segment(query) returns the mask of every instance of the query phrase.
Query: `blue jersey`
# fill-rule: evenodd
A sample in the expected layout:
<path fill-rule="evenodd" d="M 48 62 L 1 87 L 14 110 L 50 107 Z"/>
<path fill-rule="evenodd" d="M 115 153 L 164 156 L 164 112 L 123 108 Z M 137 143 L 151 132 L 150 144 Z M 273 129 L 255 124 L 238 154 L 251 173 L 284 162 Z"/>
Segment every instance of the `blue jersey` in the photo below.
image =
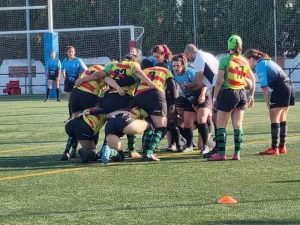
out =
<path fill-rule="evenodd" d="M 276 86 L 280 85 L 284 82 L 289 80 L 288 76 L 278 64 L 271 60 L 263 60 L 263 59 L 258 61 L 255 69 L 260 83 L 261 88 L 262 87 L 269 87 L 272 89 Z"/>
<path fill-rule="evenodd" d="M 74 59 L 70 61 L 66 58 L 63 60 L 62 65 L 62 70 L 64 70 L 66 74 L 66 79 L 73 81 L 74 81 L 78 78 L 79 74 L 80 74 L 87 70 L 87 67 L 81 59 L 77 57 L 74 58 Z"/>
<path fill-rule="evenodd" d="M 173 70 L 173 75 L 176 82 L 181 88 L 181 91 L 182 89 L 184 95 L 187 96 L 193 92 L 193 90 L 184 90 L 182 87 L 182 86 L 185 82 L 187 84 L 192 82 L 195 78 L 195 70 L 191 68 L 188 67 L 185 72 L 181 75 L 176 74 Z"/>
<path fill-rule="evenodd" d="M 50 59 L 52 58 L 48 59 L 45 66 L 46 72 L 47 73 L 49 74 L 47 75 L 53 76 L 58 75 L 58 73 L 61 69 L 61 63 L 59 59 Z"/>

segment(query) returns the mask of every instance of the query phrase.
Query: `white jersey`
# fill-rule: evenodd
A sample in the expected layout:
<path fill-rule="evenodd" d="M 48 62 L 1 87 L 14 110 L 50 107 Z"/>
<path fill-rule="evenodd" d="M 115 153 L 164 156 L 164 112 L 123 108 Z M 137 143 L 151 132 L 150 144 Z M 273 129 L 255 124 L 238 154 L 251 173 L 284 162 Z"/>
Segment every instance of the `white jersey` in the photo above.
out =
<path fill-rule="evenodd" d="M 217 58 L 211 54 L 210 53 L 199 50 L 196 54 L 195 61 L 194 59 L 195 70 L 196 74 L 198 72 L 202 72 L 203 74 L 202 82 L 210 89 L 211 87 L 215 86 L 216 81 L 219 67 L 219 62 Z"/>

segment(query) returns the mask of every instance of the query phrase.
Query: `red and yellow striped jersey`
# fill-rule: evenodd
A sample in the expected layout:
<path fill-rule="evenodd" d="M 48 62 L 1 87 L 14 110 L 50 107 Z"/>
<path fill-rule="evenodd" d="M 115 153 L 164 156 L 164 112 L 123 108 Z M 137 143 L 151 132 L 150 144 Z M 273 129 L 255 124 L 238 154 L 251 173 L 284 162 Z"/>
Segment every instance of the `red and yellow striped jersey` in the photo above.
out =
<path fill-rule="evenodd" d="M 140 108 L 134 107 L 136 108 L 133 108 L 130 110 L 131 116 L 133 119 L 144 119 L 148 117 L 149 115 L 146 111 Z"/>
<path fill-rule="evenodd" d="M 95 95 L 99 96 L 99 95 L 102 91 L 106 89 L 106 84 L 103 79 L 99 79 L 101 80 L 84 82 L 78 87 L 77 88 L 83 91 L 88 92 Z M 80 78 L 83 78 L 88 76 L 95 72 L 100 72 L 105 68 L 100 65 L 94 65 L 90 67 L 82 74 L 81 74 Z"/>
<path fill-rule="evenodd" d="M 167 69 L 162 67 L 151 67 L 143 70 L 149 79 L 151 79 L 155 84 L 157 89 L 163 92 L 165 92 L 166 88 L 166 83 L 167 79 L 172 78 L 173 78 L 173 76 L 170 70 Z M 142 82 L 138 85 L 135 95 L 136 93 L 136 95 L 145 91 L 150 90 L 150 89 L 146 83 L 141 81 Z"/>
<path fill-rule="evenodd" d="M 229 55 L 222 58 L 221 58 L 219 66 L 220 70 L 224 70 L 225 72 L 224 82 L 222 87 L 226 89 L 226 88 L 235 89 L 243 89 L 244 87 L 245 82 L 245 78 L 250 68 L 248 63 L 244 57 L 240 55 L 239 56 L 233 55 Z"/>
<path fill-rule="evenodd" d="M 90 126 L 94 133 L 94 135 L 96 135 L 104 125 L 106 122 L 105 115 L 103 114 L 100 114 L 96 115 L 83 115 L 83 118 L 86 123 Z"/>
<path fill-rule="evenodd" d="M 127 77 L 133 76 L 134 74 L 133 72 L 138 65 L 139 67 L 139 64 L 135 62 L 125 60 L 125 61 L 120 62 L 122 63 L 117 62 L 110 64 L 105 67 L 105 72 L 112 78 L 116 80 L 123 79 Z M 128 94 L 133 96 L 134 94 L 135 88 L 135 84 L 131 85 L 122 87 L 124 91 Z M 113 92 L 114 90 L 110 91 Z"/>

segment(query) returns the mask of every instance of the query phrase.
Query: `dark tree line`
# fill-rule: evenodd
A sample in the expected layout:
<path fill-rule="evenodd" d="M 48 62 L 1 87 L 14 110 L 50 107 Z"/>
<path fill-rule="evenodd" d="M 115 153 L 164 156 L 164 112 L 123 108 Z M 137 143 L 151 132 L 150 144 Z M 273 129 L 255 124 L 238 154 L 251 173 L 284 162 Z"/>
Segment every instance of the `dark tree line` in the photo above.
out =
<path fill-rule="evenodd" d="M 145 31 L 143 38 L 138 42 L 147 56 L 153 46 L 160 43 L 166 43 L 174 53 L 182 52 L 186 43 L 193 43 L 195 37 L 193 24 L 196 23 L 196 46 L 216 54 L 226 51 L 226 41 L 229 36 L 234 33 L 241 35 L 244 41 L 244 48 L 255 47 L 274 55 L 274 30 L 273 1 L 257 0 L 155 0 L 133 0 L 129 1 L 121 0 L 121 25 L 132 25 L 144 27 Z M 54 29 L 84 27 L 117 26 L 119 22 L 119 5 L 117 0 L 53 0 L 54 10 Z M 293 57 L 300 51 L 300 2 L 293 0 L 277 0 L 276 10 L 277 16 L 277 40 L 278 54 Z M 62 53 L 67 44 L 76 44 L 78 51 L 82 57 L 93 57 L 99 55 L 106 55 L 112 58 L 118 58 L 118 36 L 114 34 L 100 35 L 99 32 L 89 33 L 60 33 L 60 49 Z M 0 59 L 26 57 L 26 42 L 25 37 L 17 36 L 0 36 L 0 42 L 2 50 L 0 54 Z M 1 12 L 0 19 L 0 31 L 17 30 L 24 30 L 26 27 L 24 11 L 12 11 L 10 12 Z M 31 29 L 47 29 L 47 10 L 32 10 L 30 14 L 30 23 Z M 42 58 L 43 38 L 42 34 L 32 35 L 33 58 Z M 25 5 L 25 0 L 4 0 L 0 2 L 0 7 Z M 122 56 L 128 51 L 128 44 L 129 38 L 128 31 L 122 31 Z M 46 5 L 48 0 L 30 0 L 30 5 Z"/>

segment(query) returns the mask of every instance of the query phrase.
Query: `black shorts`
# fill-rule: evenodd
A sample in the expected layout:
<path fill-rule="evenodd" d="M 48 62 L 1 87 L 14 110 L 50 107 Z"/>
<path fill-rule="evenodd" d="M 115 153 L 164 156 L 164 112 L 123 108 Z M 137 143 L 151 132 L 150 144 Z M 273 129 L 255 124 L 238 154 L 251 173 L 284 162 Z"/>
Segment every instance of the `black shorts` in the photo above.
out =
<path fill-rule="evenodd" d="M 202 108 L 210 108 L 212 107 L 212 103 L 211 94 L 208 90 L 206 91 L 205 100 L 202 104 L 199 104 L 198 101 L 199 96 L 201 92 L 201 89 L 200 89 L 193 92 L 185 97 L 185 100 L 181 99 L 179 99 L 179 101 L 183 101 L 182 103 L 184 106 L 184 111 L 187 111 L 194 112 L 193 104 L 197 109 Z"/>
<path fill-rule="evenodd" d="M 115 135 L 119 137 L 121 137 L 124 135 L 123 131 L 125 127 L 131 123 L 133 121 L 130 115 L 126 114 L 121 114 L 123 115 L 118 115 L 114 118 L 110 119 L 106 124 L 105 129 L 105 135 L 109 135 L 110 134 Z"/>
<path fill-rule="evenodd" d="M 51 80 L 56 81 L 58 77 L 58 75 L 48 75 L 48 80 Z"/>
<path fill-rule="evenodd" d="M 217 110 L 220 110 L 226 112 L 230 112 L 235 109 L 245 109 L 246 107 L 247 102 L 247 98 L 245 89 L 233 90 L 235 89 L 222 89 L 217 98 Z"/>
<path fill-rule="evenodd" d="M 71 90 L 70 101 L 71 107 L 72 113 L 73 113 L 84 110 L 90 108 L 95 107 L 98 99 L 98 96 L 95 95 L 91 93 L 83 91 L 79 89 L 75 88 L 73 88 L 72 92 Z"/>
<path fill-rule="evenodd" d="M 151 89 L 137 95 L 134 97 L 136 105 L 146 111 L 149 115 L 166 116 L 167 116 L 167 104 L 165 96 L 165 93 L 156 89 Z"/>
<path fill-rule="evenodd" d="M 118 110 L 123 109 L 129 106 L 133 98 L 132 96 L 127 94 L 123 96 L 121 96 L 117 93 L 106 93 L 101 101 L 101 108 L 103 108 L 107 111 L 105 112 L 108 113 Z"/>
<path fill-rule="evenodd" d="M 65 130 L 68 135 L 77 139 L 78 140 L 86 140 L 95 141 L 97 144 L 99 132 L 95 136 L 91 127 L 86 123 L 82 117 L 80 117 L 69 121 L 65 126 Z"/>
<path fill-rule="evenodd" d="M 75 85 L 75 81 L 72 81 L 68 79 L 67 78 L 64 82 L 64 92 L 71 92 L 73 88 Z"/>
<path fill-rule="evenodd" d="M 295 94 L 292 82 L 291 81 L 287 81 L 283 83 L 282 84 L 275 87 L 274 88 L 271 94 L 270 103 L 270 108 L 285 107 L 295 105 Z"/>
<path fill-rule="evenodd" d="M 185 112 L 186 111 L 191 112 L 195 112 L 194 108 L 193 108 L 192 104 L 188 99 L 183 96 L 179 96 L 176 100 L 176 104 L 175 102 L 176 107 L 183 108 Z"/>

